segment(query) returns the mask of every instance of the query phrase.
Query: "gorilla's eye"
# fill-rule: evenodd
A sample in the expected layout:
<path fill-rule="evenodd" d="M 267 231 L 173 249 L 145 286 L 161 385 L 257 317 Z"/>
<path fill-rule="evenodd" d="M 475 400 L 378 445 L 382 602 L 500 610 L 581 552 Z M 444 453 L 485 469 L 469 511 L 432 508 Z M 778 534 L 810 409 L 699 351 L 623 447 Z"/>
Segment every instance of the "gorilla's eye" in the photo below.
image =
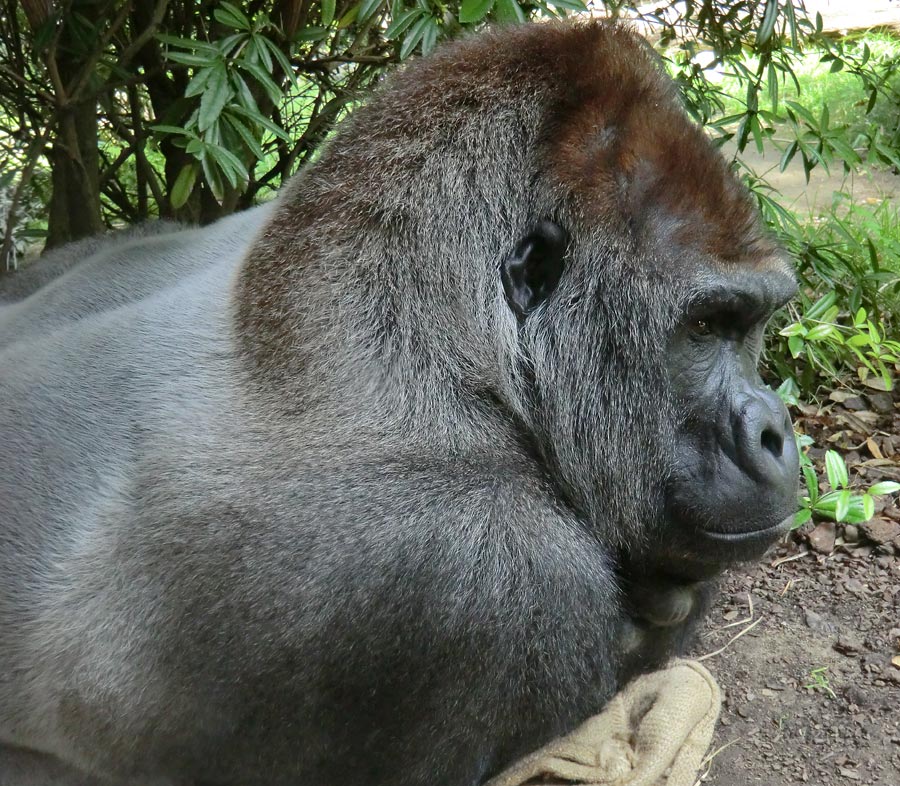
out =
<path fill-rule="evenodd" d="M 691 332 L 698 336 L 708 336 L 712 334 L 712 329 L 709 323 L 705 320 L 696 320 L 691 327 Z"/>

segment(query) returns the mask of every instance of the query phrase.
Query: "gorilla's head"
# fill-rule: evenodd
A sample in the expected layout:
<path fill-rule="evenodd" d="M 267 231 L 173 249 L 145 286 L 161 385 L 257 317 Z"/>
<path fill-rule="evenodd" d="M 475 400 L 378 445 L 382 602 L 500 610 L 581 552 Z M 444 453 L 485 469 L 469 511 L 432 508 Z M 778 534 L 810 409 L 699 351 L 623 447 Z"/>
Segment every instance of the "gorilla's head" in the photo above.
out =
<path fill-rule="evenodd" d="M 369 104 L 357 110 L 316 164 L 294 181 L 244 273 L 241 324 L 261 380 L 292 388 L 291 400 L 321 407 L 331 395 L 374 434 L 415 432 L 424 443 L 445 443 L 453 454 L 503 452 L 510 463 L 535 456 L 562 503 L 574 509 L 607 544 L 661 550 L 696 574 L 730 559 L 753 556 L 780 532 L 796 507 L 797 455 L 786 409 L 756 374 L 761 335 L 769 317 L 796 289 L 788 264 L 763 231 L 747 193 L 699 128 L 687 119 L 670 82 L 644 41 L 618 26 L 591 23 L 527 26 L 458 42 L 393 76 Z M 315 402 L 297 379 L 317 379 Z"/>

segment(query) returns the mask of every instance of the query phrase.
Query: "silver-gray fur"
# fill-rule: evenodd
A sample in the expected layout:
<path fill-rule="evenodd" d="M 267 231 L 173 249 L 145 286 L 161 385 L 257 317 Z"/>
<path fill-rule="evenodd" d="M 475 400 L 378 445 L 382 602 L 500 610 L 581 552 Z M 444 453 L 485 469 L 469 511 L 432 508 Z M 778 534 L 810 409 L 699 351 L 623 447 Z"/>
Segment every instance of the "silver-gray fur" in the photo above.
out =
<path fill-rule="evenodd" d="M 621 29 L 592 25 L 525 27 L 469 40 L 395 76 L 276 202 L 214 225 L 106 246 L 22 301 L 0 310 L 0 785 L 69 786 L 78 771 L 116 785 L 475 786 L 512 760 L 595 712 L 635 670 L 651 666 L 675 650 L 682 630 L 639 636 L 620 554 L 639 555 L 667 533 L 664 493 L 683 416 L 667 382 L 667 339 L 695 285 L 669 237 L 710 235 L 706 208 L 677 197 L 677 217 L 645 171 L 633 177 L 649 208 L 638 231 L 622 206 L 636 197 L 600 172 L 589 200 L 577 182 L 583 89 L 599 108 L 627 105 L 673 132 L 736 238 L 743 196 L 699 132 L 688 124 L 643 44 Z M 548 215 L 567 227 L 572 237 L 565 275 L 551 303 L 520 322 L 507 305 L 497 268 L 523 232 Z M 602 157 L 610 135 L 586 146 Z"/>

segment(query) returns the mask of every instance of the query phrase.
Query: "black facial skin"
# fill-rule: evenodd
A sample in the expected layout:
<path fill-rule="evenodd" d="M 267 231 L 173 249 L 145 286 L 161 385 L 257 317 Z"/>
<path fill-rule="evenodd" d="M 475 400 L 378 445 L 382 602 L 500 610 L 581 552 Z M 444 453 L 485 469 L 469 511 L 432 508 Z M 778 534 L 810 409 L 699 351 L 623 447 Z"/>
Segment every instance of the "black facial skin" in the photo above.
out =
<path fill-rule="evenodd" d="M 764 331 L 770 316 L 796 293 L 796 285 L 788 270 L 776 270 L 761 276 L 758 272 L 696 273 L 701 285 L 690 299 L 668 344 L 667 366 L 672 393 L 682 414 L 675 440 L 674 470 L 666 486 L 666 521 L 646 542 L 618 554 L 618 574 L 631 621 L 623 632 L 623 675 L 657 667 L 673 652 L 681 651 L 712 596 L 715 576 L 729 563 L 756 558 L 789 526 L 796 511 L 798 458 L 790 417 L 778 396 L 762 383 L 757 369 Z M 509 306 L 521 320 L 551 296 L 565 270 L 566 231 L 548 220 L 522 239 L 500 270 Z"/>
<path fill-rule="evenodd" d="M 726 562 L 756 558 L 786 529 L 796 509 L 799 462 L 789 415 L 780 397 L 763 384 L 757 370 L 765 326 L 773 313 L 796 293 L 796 283 L 786 271 L 776 270 L 766 275 L 744 271 L 698 275 L 702 285 L 690 300 L 668 346 L 668 373 L 673 395 L 683 415 L 676 439 L 675 469 L 666 491 L 668 520 L 673 524 L 661 533 L 660 551 L 668 556 L 665 562 L 682 562 L 672 573 L 688 578 L 701 578 L 717 573 Z M 564 273 L 567 231 L 546 219 L 520 240 L 501 268 L 501 278 L 510 308 L 522 321 L 552 294 Z"/>
<path fill-rule="evenodd" d="M 688 309 L 669 346 L 669 370 L 674 393 L 685 416 L 678 433 L 678 467 L 667 489 L 668 516 L 674 525 L 685 569 L 701 576 L 714 571 L 719 563 L 758 557 L 789 525 L 797 506 L 798 456 L 789 415 L 780 398 L 761 382 L 757 369 L 765 326 L 772 314 L 794 295 L 797 286 L 788 274 L 774 272 L 764 277 L 745 273 L 730 274 L 709 280 Z"/>

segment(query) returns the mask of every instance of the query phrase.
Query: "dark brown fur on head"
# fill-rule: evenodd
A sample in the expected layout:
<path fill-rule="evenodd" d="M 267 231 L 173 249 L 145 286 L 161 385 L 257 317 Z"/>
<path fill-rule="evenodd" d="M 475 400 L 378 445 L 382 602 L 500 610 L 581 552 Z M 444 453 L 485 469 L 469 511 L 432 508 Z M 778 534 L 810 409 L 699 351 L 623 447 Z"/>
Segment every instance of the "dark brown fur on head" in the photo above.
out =
<path fill-rule="evenodd" d="M 285 337 L 301 327 L 297 317 L 297 297 L 320 279 L 315 259 L 328 249 L 330 276 L 337 266 L 364 268 L 354 241 L 392 224 L 392 243 L 403 242 L 402 231 L 421 227 L 420 209 L 446 211 L 447 231 L 477 233 L 478 221 L 454 227 L 452 202 L 461 201 L 484 214 L 494 226 L 494 237 L 479 239 L 487 252 L 503 253 L 498 236 L 519 231 L 523 216 L 512 215 L 516 206 L 537 212 L 547 206 L 506 185 L 512 179 L 541 181 L 541 187 L 556 200 L 571 203 L 587 227 L 601 225 L 629 239 L 636 249 L 655 255 L 659 246 L 671 260 L 685 254 L 716 263 L 764 264 L 775 252 L 745 191 L 703 132 L 686 117 L 671 83 L 644 39 L 617 24 L 593 22 L 528 25 L 495 30 L 445 46 L 430 58 L 410 64 L 392 76 L 367 105 L 357 109 L 318 162 L 288 185 L 276 218 L 249 257 L 240 284 L 240 323 L 252 352 L 272 358 L 273 347 L 291 344 Z M 492 179 L 493 194 L 478 177 Z M 472 176 L 463 166 L 482 168 Z"/>

